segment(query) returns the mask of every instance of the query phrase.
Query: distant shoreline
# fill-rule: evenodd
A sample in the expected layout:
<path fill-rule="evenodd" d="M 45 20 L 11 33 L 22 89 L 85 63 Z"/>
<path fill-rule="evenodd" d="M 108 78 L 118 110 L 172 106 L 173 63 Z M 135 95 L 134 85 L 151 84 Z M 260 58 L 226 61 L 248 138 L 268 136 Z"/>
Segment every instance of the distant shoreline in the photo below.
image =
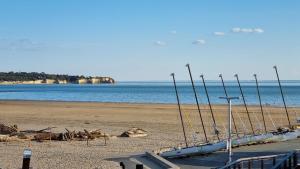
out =
<path fill-rule="evenodd" d="M 65 81 L 59 81 L 50 79 L 42 80 L 24 81 L 0 81 L 0 85 L 43 85 L 48 84 L 46 85 L 57 84 L 114 84 L 115 82 L 112 78 L 108 78 L 104 80 L 101 80 L 97 78 L 92 78 L 94 79 L 80 79 L 75 82 L 68 82 L 64 80 Z"/>
<path fill-rule="evenodd" d="M 42 72 L 43 73 L 33 72 L 0 72 L 0 84 L 67 84 L 71 83 L 80 84 L 89 84 L 110 83 L 115 83 L 115 81 L 113 78 L 109 77 L 92 76 L 88 76 L 78 75 L 74 76 L 58 74 L 49 74 Z"/>
<path fill-rule="evenodd" d="M 76 85 L 88 85 L 103 84 L 115 84 L 115 82 L 113 83 L 104 82 L 100 83 L 16 83 L 10 82 L 12 83 L 6 83 L 0 82 L 0 85 L 67 85 L 71 84 Z"/>

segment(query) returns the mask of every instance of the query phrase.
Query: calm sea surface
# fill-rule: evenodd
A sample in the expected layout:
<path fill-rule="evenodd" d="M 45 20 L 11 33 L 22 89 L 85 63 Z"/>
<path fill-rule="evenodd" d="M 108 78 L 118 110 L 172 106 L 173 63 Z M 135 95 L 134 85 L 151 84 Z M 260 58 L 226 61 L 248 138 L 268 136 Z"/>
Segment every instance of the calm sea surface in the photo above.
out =
<path fill-rule="evenodd" d="M 85 101 L 108 102 L 118 102 L 141 103 L 176 103 L 176 98 L 173 85 L 171 82 L 120 82 L 113 85 L 107 85 L 103 84 L 97 85 L 79 85 L 75 84 L 59 85 L 0 85 L 0 99 L 10 100 L 41 100 L 64 101 Z M 264 104 L 278 105 L 282 105 L 282 101 L 278 84 L 274 81 L 262 81 L 260 84 L 260 89 L 262 100 Z M 300 106 L 300 81 L 282 81 L 283 90 L 288 106 Z M 241 85 L 244 92 L 245 97 L 248 104 L 259 104 L 257 94 L 255 83 L 254 81 L 242 81 Z M 208 81 L 207 84 L 209 95 L 212 103 L 225 103 L 225 101 L 219 99 L 220 96 L 224 96 L 224 91 L 219 81 Z M 181 103 L 195 103 L 190 82 L 178 82 L 178 87 Z M 240 92 L 236 82 L 231 81 L 227 81 L 226 84 L 228 92 L 230 96 L 240 96 Z M 203 103 L 207 103 L 207 99 L 205 93 L 202 83 L 196 81 L 197 86 L 196 87 L 200 102 Z M 241 101 L 235 101 L 235 104 L 241 104 Z"/>

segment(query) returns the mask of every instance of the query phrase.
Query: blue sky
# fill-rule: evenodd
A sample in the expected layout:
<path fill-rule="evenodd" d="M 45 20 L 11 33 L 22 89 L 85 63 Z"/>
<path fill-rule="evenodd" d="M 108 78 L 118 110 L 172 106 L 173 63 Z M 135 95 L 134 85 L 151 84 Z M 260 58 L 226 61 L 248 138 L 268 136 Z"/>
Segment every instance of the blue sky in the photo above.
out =
<path fill-rule="evenodd" d="M 125 1 L 115 0 L 88 1 L 54 0 L 43 1 L 37 0 L 18 1 L 14 0 L 0 0 L 0 71 L 34 71 L 38 72 L 112 76 L 117 80 L 170 80 L 169 74 L 174 71 L 180 80 L 188 79 L 188 73 L 185 67 L 185 63 L 190 63 L 195 77 L 203 73 L 207 79 L 218 79 L 218 74 L 223 73 L 225 79 L 233 79 L 233 74 L 238 73 L 241 79 L 253 79 L 252 73 L 257 73 L 260 79 L 274 79 L 275 75 L 272 66 L 277 64 L 282 79 L 300 79 L 300 45 L 300 1 L 282 0 L 265 1 L 257 0 L 246 1 L 222 0 L 193 1 L 157 0 L 129 0 Z"/>

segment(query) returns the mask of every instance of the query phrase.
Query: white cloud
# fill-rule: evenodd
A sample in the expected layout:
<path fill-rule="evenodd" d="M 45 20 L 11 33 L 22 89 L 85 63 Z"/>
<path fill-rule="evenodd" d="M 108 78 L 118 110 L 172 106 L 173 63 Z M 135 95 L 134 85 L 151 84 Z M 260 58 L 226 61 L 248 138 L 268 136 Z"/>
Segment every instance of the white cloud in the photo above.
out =
<path fill-rule="evenodd" d="M 158 46 L 165 46 L 166 44 L 166 42 L 160 41 L 155 41 L 154 44 Z"/>
<path fill-rule="evenodd" d="M 175 30 L 170 31 L 171 34 L 177 34 L 177 31 Z"/>
<path fill-rule="evenodd" d="M 237 33 L 241 32 L 241 28 L 235 27 L 236 28 L 232 28 L 232 32 Z"/>
<path fill-rule="evenodd" d="M 251 28 L 244 28 L 234 27 L 236 28 L 232 28 L 232 32 L 235 33 L 262 33 L 265 31 L 263 29 L 259 28 L 253 28 L 255 29 Z"/>
<path fill-rule="evenodd" d="M 249 28 L 243 28 L 242 27 L 241 32 L 246 33 L 253 33 L 253 29 Z"/>
<path fill-rule="evenodd" d="M 226 34 L 223 32 L 214 32 L 214 35 L 217 36 L 224 36 Z"/>
<path fill-rule="evenodd" d="M 256 33 L 264 33 L 264 30 L 260 28 L 255 28 L 254 31 Z"/>
<path fill-rule="evenodd" d="M 196 45 L 203 45 L 207 42 L 206 41 L 202 39 L 199 39 L 192 42 L 192 43 Z"/>
<path fill-rule="evenodd" d="M 44 44 L 37 42 L 33 42 L 32 40 L 25 38 L 21 39 L 17 39 L 13 40 L 9 39 L 0 39 L 0 49 L 3 50 L 36 50 L 44 48 L 45 46 Z"/>

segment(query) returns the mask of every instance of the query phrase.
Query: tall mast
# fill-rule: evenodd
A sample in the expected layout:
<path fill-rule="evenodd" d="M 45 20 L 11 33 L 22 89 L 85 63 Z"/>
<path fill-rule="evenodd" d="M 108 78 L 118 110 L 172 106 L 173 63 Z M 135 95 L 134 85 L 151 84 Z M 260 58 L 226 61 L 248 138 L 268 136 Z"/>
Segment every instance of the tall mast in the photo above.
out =
<path fill-rule="evenodd" d="M 200 76 L 202 79 L 202 80 L 204 87 L 207 98 L 207 99 L 209 106 L 210 110 L 214 125 L 214 129 L 215 133 L 216 134 L 219 141 L 220 141 L 219 135 L 219 131 L 217 129 L 216 123 L 214 115 L 211 104 L 210 99 L 208 93 L 208 92 L 204 78 L 204 75 L 200 75 Z"/>
<path fill-rule="evenodd" d="M 256 74 L 252 75 L 254 76 L 256 83 L 256 87 L 259 100 L 261 112 L 262 114 L 263 121 L 265 133 L 267 133 L 266 125 L 265 120 L 263 108 L 261 98 L 259 87 L 258 83 L 257 76 Z"/>
<path fill-rule="evenodd" d="M 175 74 L 173 72 L 171 75 L 173 79 L 174 86 L 176 94 L 178 108 L 180 116 L 182 126 L 184 138 L 185 140 L 186 147 L 188 147 L 188 145 L 186 135 L 185 128 L 183 120 L 182 113 L 181 109 L 180 102 L 177 89 L 175 78 Z"/>
<path fill-rule="evenodd" d="M 191 72 L 190 67 L 189 63 L 188 65 L 187 63 L 186 66 L 188 69 L 191 82 L 194 94 L 194 95 L 196 102 L 199 115 L 201 122 L 202 127 L 204 134 L 206 143 L 207 142 L 208 142 L 207 136 L 203 120 L 201 113 L 201 112 L 198 100 L 197 93 L 195 88 L 194 83 Z"/>
<path fill-rule="evenodd" d="M 242 89 L 240 83 L 238 76 L 238 74 L 233 75 L 236 77 L 240 91 L 241 95 L 243 100 L 244 106 L 246 110 L 247 115 L 250 123 L 251 129 L 253 133 L 254 134 L 255 134 L 252 122 L 250 116 L 247 105 L 245 99 Z"/>
<path fill-rule="evenodd" d="M 225 95 L 227 98 L 229 97 L 225 86 L 224 80 L 222 74 L 219 74 L 219 76 L 221 80 Z M 237 128 L 233 114 L 232 115 L 232 119 L 234 126 L 237 136 L 238 138 L 239 136 Z M 227 101 L 229 105 L 229 100 L 227 100 Z"/>
<path fill-rule="evenodd" d="M 278 69 L 277 71 L 277 66 L 273 66 L 273 68 L 274 68 L 276 73 L 279 86 L 281 94 L 285 109 L 287 117 L 288 122 L 289 124 L 290 129 L 291 127 L 291 125 L 289 115 L 286 104 L 282 89 L 281 83 L 279 78 Z"/>

